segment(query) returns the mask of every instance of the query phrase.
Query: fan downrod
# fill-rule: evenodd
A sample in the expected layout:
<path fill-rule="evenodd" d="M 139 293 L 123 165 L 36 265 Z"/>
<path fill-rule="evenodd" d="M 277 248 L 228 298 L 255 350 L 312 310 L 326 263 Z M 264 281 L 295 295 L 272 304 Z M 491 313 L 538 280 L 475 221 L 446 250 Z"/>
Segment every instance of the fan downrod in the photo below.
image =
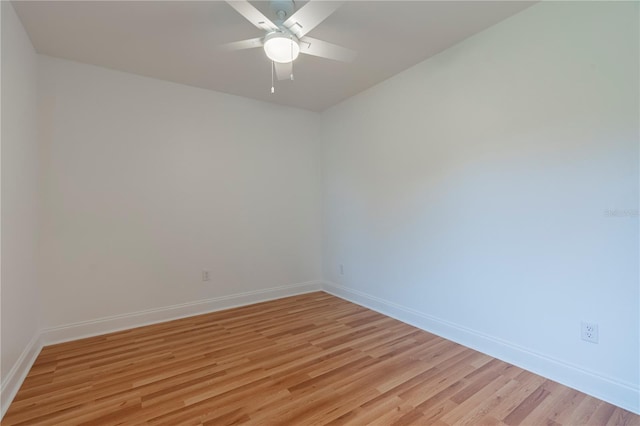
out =
<path fill-rule="evenodd" d="M 278 21 L 277 24 L 281 24 L 283 22 L 294 13 L 295 9 L 295 4 L 293 0 L 271 0 L 270 3 L 270 8 L 276 16 Z"/>

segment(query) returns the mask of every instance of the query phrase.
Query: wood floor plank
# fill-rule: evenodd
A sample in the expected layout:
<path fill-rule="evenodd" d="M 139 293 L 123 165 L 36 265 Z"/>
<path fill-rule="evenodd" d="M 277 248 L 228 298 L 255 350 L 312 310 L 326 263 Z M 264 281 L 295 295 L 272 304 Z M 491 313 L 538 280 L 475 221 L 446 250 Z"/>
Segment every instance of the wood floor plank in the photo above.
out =
<path fill-rule="evenodd" d="M 94 425 L 225 425 L 238 424 L 261 425 L 427 425 L 440 426 L 463 425 L 511 426 L 518 425 L 640 425 L 639 416 L 478 352 L 325 293 L 316 292 L 44 347 L 1 423 L 5 425 L 89 424 Z"/>
<path fill-rule="evenodd" d="M 534 392 L 530 394 L 504 419 L 504 423 L 511 426 L 521 424 L 534 408 L 540 404 L 550 393 L 540 385 Z"/>

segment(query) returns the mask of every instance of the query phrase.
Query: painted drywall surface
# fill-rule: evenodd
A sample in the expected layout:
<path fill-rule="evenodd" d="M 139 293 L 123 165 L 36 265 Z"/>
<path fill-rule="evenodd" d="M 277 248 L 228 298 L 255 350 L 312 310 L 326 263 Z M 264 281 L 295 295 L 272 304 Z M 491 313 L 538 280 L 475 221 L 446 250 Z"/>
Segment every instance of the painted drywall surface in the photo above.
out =
<path fill-rule="evenodd" d="M 321 225 L 318 152 L 319 118 L 317 114 L 81 64 L 39 56 L 39 81 L 43 201 L 42 248 L 44 328 L 320 279 Z M 202 270 L 209 270 L 210 281 L 202 282 Z"/>
<path fill-rule="evenodd" d="M 638 175 L 639 115 L 638 3 L 582 2 L 550 2 L 537 5 L 323 113 L 324 199 L 324 269 L 326 280 L 423 313 L 634 387 L 639 383 Z M 599 345 L 580 341 L 580 320 L 599 323 Z"/>
<path fill-rule="evenodd" d="M 0 375 L 4 382 L 13 367 L 39 331 L 39 310 L 37 264 L 38 226 L 38 168 L 36 94 L 37 55 L 10 2 L 1 2 L 2 13 L 2 43 L 1 48 L 2 60 L 1 99 L 2 103 L 1 156 L 1 252 L 2 256 L 1 277 L 1 366 Z"/>

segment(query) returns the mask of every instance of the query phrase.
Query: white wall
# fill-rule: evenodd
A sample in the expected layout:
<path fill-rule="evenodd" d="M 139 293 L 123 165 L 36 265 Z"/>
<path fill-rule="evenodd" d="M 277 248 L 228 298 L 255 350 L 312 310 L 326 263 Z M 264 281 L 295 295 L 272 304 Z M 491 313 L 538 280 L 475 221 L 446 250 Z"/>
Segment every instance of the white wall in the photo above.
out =
<path fill-rule="evenodd" d="M 45 329 L 132 313 L 320 280 L 321 276 L 321 249 L 320 176 L 318 154 L 319 118 L 317 114 L 48 57 L 39 56 L 39 94 L 42 135 L 41 139 L 43 204 L 42 245 L 43 320 Z M 201 270 L 210 270 L 210 282 L 201 282 Z"/>
<path fill-rule="evenodd" d="M 19 360 L 31 357 L 38 348 L 36 343 L 39 329 L 39 304 L 37 283 L 38 205 L 38 168 L 36 99 L 36 74 L 37 58 L 33 47 L 10 3 L 3 1 L 1 5 L 1 52 L 2 58 L 1 93 L 2 125 L 1 130 L 1 289 L 1 350 L 0 375 L 2 383 L 1 413 L 5 411 L 7 402 L 12 398 L 13 384 L 21 382 L 24 371 L 18 371 Z"/>
<path fill-rule="evenodd" d="M 638 180 L 639 111 L 638 3 L 586 2 L 541 3 L 323 113 L 325 239 L 325 275 L 331 291 L 395 315 L 638 412 L 639 371 Z M 594 345 L 580 340 L 580 320 L 599 322 L 600 342 Z M 617 209 L 621 216 L 609 217 L 604 212 Z M 339 265 L 344 263 L 344 275 L 339 274 Z"/>

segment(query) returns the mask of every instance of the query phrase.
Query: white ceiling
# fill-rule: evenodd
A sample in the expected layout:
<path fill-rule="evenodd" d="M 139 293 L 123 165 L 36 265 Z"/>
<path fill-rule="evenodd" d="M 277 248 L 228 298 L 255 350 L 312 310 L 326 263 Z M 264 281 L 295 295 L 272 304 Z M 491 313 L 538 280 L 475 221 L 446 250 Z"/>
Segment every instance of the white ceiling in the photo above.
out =
<path fill-rule="evenodd" d="M 38 53 L 261 100 L 316 111 L 321 111 L 388 78 L 486 28 L 530 6 L 531 2 L 509 1 L 348 1 L 308 35 L 355 50 L 359 53 L 354 63 L 342 63 L 301 54 L 294 64 L 295 81 L 276 82 L 276 94 L 270 94 L 271 80 L 270 63 L 261 49 L 225 52 L 216 49 L 221 44 L 264 35 L 223 1 L 28 1 L 13 3 Z M 273 17 L 266 2 L 251 2 L 269 17 Z M 305 1 L 297 1 L 297 7 L 303 6 Z"/>

